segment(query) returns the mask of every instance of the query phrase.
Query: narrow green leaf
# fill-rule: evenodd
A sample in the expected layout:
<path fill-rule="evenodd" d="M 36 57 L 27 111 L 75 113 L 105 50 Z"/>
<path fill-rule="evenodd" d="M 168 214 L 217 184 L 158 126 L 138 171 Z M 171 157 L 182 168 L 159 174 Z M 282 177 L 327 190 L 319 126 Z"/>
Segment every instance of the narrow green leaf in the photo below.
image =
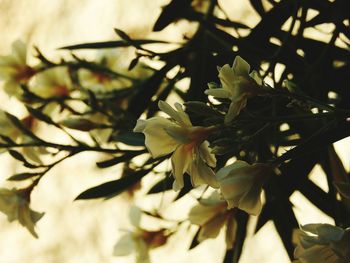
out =
<path fill-rule="evenodd" d="M 145 152 L 146 151 L 134 151 L 136 152 L 126 153 L 122 155 L 111 158 L 111 159 L 95 163 L 100 168 L 107 168 L 118 164 L 126 161 L 130 161 L 132 158 Z"/>
<path fill-rule="evenodd" d="M 128 41 L 122 40 L 114 41 L 96 42 L 86 43 L 73 45 L 65 46 L 58 49 L 62 49 L 75 50 L 80 49 L 97 49 L 112 48 L 116 48 L 133 46 L 137 46 L 149 44 L 169 44 L 170 42 L 159 40 L 136 39 L 135 39 L 133 40 Z"/>
<path fill-rule="evenodd" d="M 124 40 L 129 41 L 127 42 L 131 41 L 131 38 L 123 31 L 117 28 L 114 28 L 114 30 L 119 37 Z"/>
<path fill-rule="evenodd" d="M 50 117 L 46 115 L 42 112 L 40 110 L 27 106 L 26 107 L 27 109 L 30 114 L 37 119 L 46 123 L 53 125 L 57 125 Z"/>
<path fill-rule="evenodd" d="M 12 123 L 15 126 L 26 135 L 27 135 L 33 139 L 37 140 L 38 141 L 43 141 L 39 138 L 31 131 L 26 127 L 25 126 L 17 117 L 7 112 L 5 112 L 5 113 L 7 117 Z"/>
<path fill-rule="evenodd" d="M 83 192 L 76 197 L 75 200 L 85 199 L 104 198 L 110 197 L 112 196 L 116 196 L 123 192 L 129 188 L 140 180 L 152 170 L 153 169 L 148 169 L 144 170 L 140 170 L 134 173 L 120 178 L 120 179 L 104 183 L 95 187 L 89 189 Z"/>
<path fill-rule="evenodd" d="M 146 193 L 149 194 L 155 194 L 160 193 L 165 191 L 170 190 L 172 189 L 173 181 L 174 183 L 174 178 L 171 176 L 167 175 L 164 179 L 161 180 L 151 187 L 151 189 Z"/>
<path fill-rule="evenodd" d="M 16 144 L 12 139 L 7 136 L 3 135 L 0 134 L 0 139 L 4 142 L 5 142 L 9 145 L 14 145 Z"/>
<path fill-rule="evenodd" d="M 28 162 L 27 161 L 22 154 L 14 150 L 10 150 L 8 151 L 11 156 L 15 159 L 24 163 Z"/>
<path fill-rule="evenodd" d="M 31 169 L 40 167 L 40 165 L 36 165 L 29 162 L 28 162 L 22 154 L 14 150 L 10 150 L 8 151 L 11 156 L 15 159 L 23 163 L 24 166 L 28 168 L 32 168 Z"/>
<path fill-rule="evenodd" d="M 130 71 L 138 64 L 140 57 L 141 56 L 138 56 L 132 60 L 129 65 L 128 70 Z"/>
<path fill-rule="evenodd" d="M 192 240 L 191 244 L 190 245 L 189 250 L 193 249 L 194 248 L 201 243 L 199 241 L 198 239 L 201 228 L 199 228 L 196 233 Z"/>
<path fill-rule="evenodd" d="M 115 141 L 121 142 L 128 145 L 135 146 L 144 146 L 144 135 L 141 133 L 135 133 L 131 131 L 130 132 L 126 132 L 121 134 L 114 135 L 112 139 Z"/>
<path fill-rule="evenodd" d="M 41 175 L 43 173 L 20 173 L 13 175 L 6 180 L 13 181 L 19 181 L 24 180 L 37 176 Z"/>

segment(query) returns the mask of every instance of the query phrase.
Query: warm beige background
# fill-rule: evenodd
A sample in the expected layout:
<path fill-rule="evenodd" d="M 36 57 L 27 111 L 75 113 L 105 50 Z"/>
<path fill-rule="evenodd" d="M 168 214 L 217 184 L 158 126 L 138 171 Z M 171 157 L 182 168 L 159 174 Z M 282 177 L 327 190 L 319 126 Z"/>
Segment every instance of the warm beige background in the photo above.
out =
<path fill-rule="evenodd" d="M 59 263 L 132 262 L 132 257 L 116 258 L 112 256 L 112 248 L 120 235 L 119 228 L 128 228 L 126 196 L 115 198 L 108 201 L 87 201 L 71 202 L 80 192 L 91 186 L 111 179 L 118 175 L 118 167 L 102 171 L 96 169 L 93 160 L 102 156 L 91 154 L 82 154 L 63 163 L 51 171 L 39 185 L 33 195 L 33 210 L 46 211 L 45 215 L 38 224 L 37 231 L 40 237 L 38 240 L 31 237 L 27 230 L 15 223 L 9 224 L 4 215 L 0 214 L 0 263 Z M 61 55 L 55 49 L 60 46 L 79 43 L 114 39 L 113 27 L 118 27 L 133 35 L 145 36 L 149 34 L 154 20 L 160 12 L 160 7 L 168 1 L 154 0 L 36 0 L 0 0 L 0 27 L 1 31 L 0 54 L 5 54 L 10 51 L 11 43 L 18 38 L 40 47 L 47 54 L 53 57 Z M 187 252 L 185 248 L 190 244 L 190 238 L 186 237 L 185 230 L 170 240 L 167 247 L 153 253 L 153 262 L 182 263 L 199 262 L 206 263 L 219 262 L 223 254 L 221 240 L 205 242 L 191 252 Z M 287 263 L 286 255 L 277 237 L 272 223 L 268 223 L 256 236 L 247 241 L 241 262 L 246 263 Z M 321 214 L 318 209 L 307 203 L 300 205 L 303 200 L 301 194 L 295 193 L 292 198 L 300 223 L 321 222 L 332 222 L 332 220 Z M 243 18 L 253 25 L 258 19 L 252 16 L 246 1 L 235 1 L 239 6 L 229 6 L 229 1 L 221 1 L 229 14 L 235 14 L 232 18 Z M 0 156 L 1 168 L 1 186 L 9 186 L 5 179 L 19 169 L 5 153 Z M 175 40 L 180 38 L 188 24 L 180 22 L 178 27 L 170 27 L 154 37 L 162 37 Z M 13 112 L 22 112 L 21 107 L 13 100 L 9 100 L 4 94 L 0 94 L 1 108 Z M 151 199 L 146 202 L 142 201 L 148 207 L 157 207 L 161 205 L 159 199 Z M 316 173 L 314 177 L 322 183 L 323 179 L 322 173 Z M 349 150 L 343 147 L 338 151 L 343 151 L 343 156 L 349 156 Z M 172 208 L 177 210 L 181 203 Z M 135 202 L 142 202 L 138 196 Z"/>

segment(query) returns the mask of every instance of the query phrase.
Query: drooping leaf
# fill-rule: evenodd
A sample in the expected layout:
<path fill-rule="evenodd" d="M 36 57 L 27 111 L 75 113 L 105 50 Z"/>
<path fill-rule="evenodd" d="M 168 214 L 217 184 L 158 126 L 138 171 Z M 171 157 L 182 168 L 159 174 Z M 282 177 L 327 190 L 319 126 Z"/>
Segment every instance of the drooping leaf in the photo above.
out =
<path fill-rule="evenodd" d="M 145 146 L 144 137 L 145 136 L 141 133 L 138 133 L 130 131 L 131 132 L 126 132 L 120 133 L 113 135 L 111 139 L 114 141 L 120 142 L 131 146 Z"/>
<path fill-rule="evenodd" d="M 106 198 L 113 196 L 116 196 L 123 192 L 135 184 L 151 171 L 151 169 L 147 169 L 145 170 L 140 170 L 126 176 L 120 178 L 120 179 L 108 182 L 102 184 L 89 189 L 83 192 L 76 197 L 75 200 L 85 199 Z"/>
<path fill-rule="evenodd" d="M 136 39 L 131 39 L 127 41 L 125 40 L 110 41 L 100 42 L 96 42 L 86 43 L 74 45 L 66 46 L 59 48 L 60 49 L 76 50 L 79 49 L 95 49 L 116 48 L 133 46 L 137 46 L 149 44 L 169 44 L 169 42 L 160 40 L 156 40 Z"/>
<path fill-rule="evenodd" d="M 190 250 L 194 248 L 201 243 L 199 241 L 198 239 L 201 228 L 199 228 L 193 238 L 189 248 L 188 250 Z"/>
<path fill-rule="evenodd" d="M 169 4 L 164 7 L 163 8 L 162 12 L 155 23 L 153 29 L 153 31 L 160 31 L 162 30 L 170 24 L 178 19 L 187 8 L 190 7 L 192 1 L 190 0 L 171 0 Z"/>
<path fill-rule="evenodd" d="M 129 161 L 136 156 L 141 154 L 145 152 L 146 151 L 133 151 L 135 152 L 130 152 L 122 154 L 122 155 L 111 158 L 111 159 L 95 163 L 100 168 L 107 168 L 118 164 L 127 161 Z"/>
<path fill-rule="evenodd" d="M 152 186 L 150 190 L 148 190 L 147 194 L 155 194 L 167 191 L 172 189 L 173 181 L 174 183 L 174 178 L 171 176 L 167 175 L 166 177 L 158 182 L 154 185 Z"/>
<path fill-rule="evenodd" d="M 13 181 L 20 181 L 24 180 L 38 176 L 42 175 L 42 173 L 20 173 L 13 175 L 6 180 Z"/>

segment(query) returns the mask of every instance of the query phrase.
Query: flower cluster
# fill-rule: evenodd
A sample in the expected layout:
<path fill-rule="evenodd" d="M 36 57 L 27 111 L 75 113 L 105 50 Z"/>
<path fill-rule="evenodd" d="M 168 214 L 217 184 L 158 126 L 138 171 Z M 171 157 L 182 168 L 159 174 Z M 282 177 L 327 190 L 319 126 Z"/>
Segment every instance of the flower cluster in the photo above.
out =
<path fill-rule="evenodd" d="M 216 158 L 209 147 L 208 136 L 220 128 L 213 126 L 206 127 L 200 126 L 193 126 L 189 117 L 178 102 L 173 109 L 167 102 L 159 101 L 159 108 L 168 115 L 170 119 L 159 116 L 144 120 L 138 120 L 134 132 L 144 132 L 146 147 L 154 159 L 171 154 L 172 171 L 175 179 L 173 190 L 180 190 L 184 185 L 183 176 L 186 172 L 191 176 L 192 186 L 206 184 L 214 188 L 219 188 L 223 197 L 227 202 L 229 208 L 237 207 L 253 215 L 258 215 L 261 210 L 261 202 L 260 197 L 263 183 L 270 174 L 274 166 L 267 164 L 255 164 L 251 165 L 243 161 L 237 161 L 233 164 L 222 168 L 215 174 L 212 168 L 216 168 Z M 255 71 L 249 73 L 250 67 L 246 61 L 237 55 L 232 67 L 225 65 L 218 70 L 222 88 L 214 88 L 206 90 L 206 94 L 219 98 L 225 98 L 231 100 L 230 106 L 225 116 L 225 124 L 230 123 L 241 111 L 246 106 L 247 98 L 264 94 L 263 82 Z"/>
<path fill-rule="evenodd" d="M 220 68 L 218 68 L 219 72 L 219 77 L 221 82 L 222 88 L 210 88 L 213 86 L 209 85 L 209 89 L 205 91 L 206 94 L 221 99 L 229 99 L 231 102 L 227 113 L 225 116 L 225 123 L 231 122 L 235 117 L 239 115 L 240 111 L 245 107 L 247 102 L 247 98 L 252 97 L 258 95 L 264 94 L 264 90 L 262 87 L 262 80 L 256 71 L 249 73 L 250 69 L 250 65 L 243 59 L 239 56 L 237 56 L 234 61 L 232 68 L 227 64 Z"/>

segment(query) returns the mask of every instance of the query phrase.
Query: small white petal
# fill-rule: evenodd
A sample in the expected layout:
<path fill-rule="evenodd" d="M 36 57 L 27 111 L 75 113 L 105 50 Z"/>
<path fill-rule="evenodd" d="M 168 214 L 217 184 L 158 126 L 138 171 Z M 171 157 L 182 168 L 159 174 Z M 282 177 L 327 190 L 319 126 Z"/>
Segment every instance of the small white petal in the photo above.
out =
<path fill-rule="evenodd" d="M 145 120 L 140 119 L 138 120 L 137 121 L 137 122 L 133 130 L 135 132 L 143 132 L 146 126 L 147 121 Z"/>
<path fill-rule="evenodd" d="M 248 76 L 250 69 L 250 65 L 244 59 L 237 55 L 233 63 L 233 69 L 236 75 L 243 76 Z"/>
<path fill-rule="evenodd" d="M 222 214 L 218 214 L 210 220 L 204 225 L 200 231 L 198 239 L 200 242 L 208 238 L 216 238 L 218 235 L 226 220 L 226 217 L 221 215 Z"/>
<path fill-rule="evenodd" d="M 173 187 L 175 191 L 179 190 L 180 189 L 184 186 L 183 175 L 187 170 L 189 166 L 192 161 L 192 152 L 190 152 L 187 148 L 186 150 L 186 145 L 180 145 L 175 151 L 172 156 L 171 158 L 173 173 L 175 180 Z"/>
<path fill-rule="evenodd" d="M 218 88 L 214 89 L 209 89 L 205 90 L 205 94 L 208 95 L 218 98 L 231 98 L 232 94 L 226 89 L 222 88 Z"/>
<path fill-rule="evenodd" d="M 131 206 L 129 212 L 129 216 L 130 222 L 135 228 L 139 227 L 141 219 L 142 213 L 139 207 L 135 206 Z"/>
<path fill-rule="evenodd" d="M 179 126 L 173 126 L 175 125 L 167 127 L 164 128 L 167 133 L 175 140 L 182 144 L 186 144 L 191 142 L 191 140 L 189 137 L 189 131 L 183 127 Z"/>
<path fill-rule="evenodd" d="M 172 138 L 165 130 L 166 127 L 169 127 L 175 125 L 170 121 L 161 117 L 154 117 L 149 119 L 145 125 L 143 132 L 145 135 L 145 144 L 148 150 L 151 154 L 153 158 L 155 158 L 169 154 L 175 150 L 179 143 Z"/>
<path fill-rule="evenodd" d="M 261 190 L 262 192 L 261 186 L 253 185 L 255 186 L 252 186 L 248 193 L 245 194 L 240 201 L 240 203 L 238 207 L 239 209 L 243 210 L 252 215 L 256 215 L 260 214 L 262 207 L 261 200 L 260 195 L 261 197 Z"/>
<path fill-rule="evenodd" d="M 135 248 L 134 245 L 134 241 L 133 241 L 131 233 L 126 233 L 128 234 L 125 234 L 118 240 L 113 249 L 113 255 L 116 256 L 125 256 L 131 254 Z"/>

